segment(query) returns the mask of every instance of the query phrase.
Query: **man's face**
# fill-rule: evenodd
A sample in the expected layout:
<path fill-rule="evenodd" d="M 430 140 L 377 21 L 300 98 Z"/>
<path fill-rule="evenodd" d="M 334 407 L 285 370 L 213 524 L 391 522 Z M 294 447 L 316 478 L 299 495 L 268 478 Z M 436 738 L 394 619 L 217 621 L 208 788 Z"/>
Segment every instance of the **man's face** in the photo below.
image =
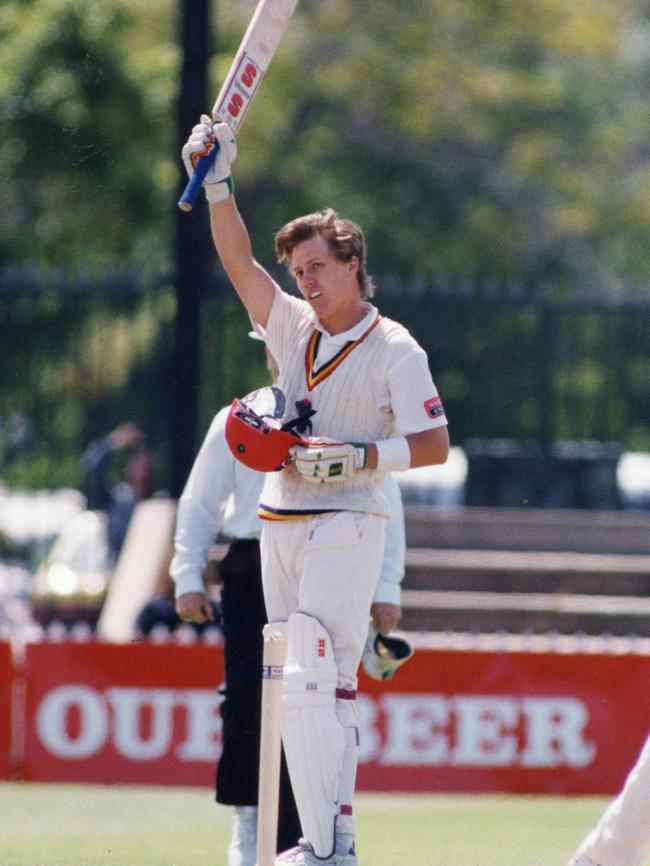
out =
<path fill-rule="evenodd" d="M 311 306 L 321 322 L 331 331 L 346 320 L 352 310 L 358 309 L 361 304 L 361 299 L 357 279 L 358 262 L 356 257 L 344 262 L 336 258 L 325 239 L 319 234 L 295 246 L 291 256 L 291 270 L 295 278 L 299 289 Z"/>

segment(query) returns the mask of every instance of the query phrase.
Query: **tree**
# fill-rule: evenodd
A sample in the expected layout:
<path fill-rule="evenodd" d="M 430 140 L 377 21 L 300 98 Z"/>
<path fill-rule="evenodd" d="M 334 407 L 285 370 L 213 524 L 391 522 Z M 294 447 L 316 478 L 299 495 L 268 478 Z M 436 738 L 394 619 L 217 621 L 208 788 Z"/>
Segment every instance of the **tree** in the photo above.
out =
<path fill-rule="evenodd" d="M 0 34 L 4 48 L 0 57 L 0 108 L 3 130 L 0 171 L 5 179 L 0 190 L 0 205 L 3 215 L 0 231 L 0 248 L 4 262 L 84 266 L 136 263 L 139 269 L 166 265 L 169 255 L 169 193 L 175 181 L 177 169 L 172 151 L 172 103 L 175 92 L 178 55 L 169 4 L 152 6 L 141 0 L 7 0 L 0 10 Z"/>
<path fill-rule="evenodd" d="M 368 0 L 301 1 L 240 137 L 240 154 L 235 168 L 238 196 L 251 225 L 260 257 L 272 262 L 271 232 L 296 213 L 330 204 L 360 220 L 369 233 L 372 269 L 379 275 L 394 271 L 406 278 L 431 279 L 436 273 L 525 281 L 535 293 L 541 285 L 588 281 L 611 290 L 620 281 L 644 279 L 648 266 L 650 160 L 647 151 L 649 55 L 646 49 L 648 17 L 641 0 L 587 0 L 575 5 L 556 0 Z M 180 167 L 173 127 L 179 58 L 175 6 L 168 0 L 154 7 L 142 0 L 6 0 L 0 11 L 0 99 L 5 143 L 0 151 L 2 226 L 0 238 L 4 260 L 70 263 L 132 261 L 140 268 L 168 263 L 173 202 Z M 211 62 L 211 93 L 216 93 L 253 10 L 255 0 L 221 0 L 216 6 L 220 49 Z"/>
<path fill-rule="evenodd" d="M 301 0 L 239 138 L 239 154 L 234 170 L 238 201 L 251 229 L 256 253 L 283 283 L 289 281 L 274 263 L 273 234 L 288 218 L 329 205 L 360 222 L 368 235 L 371 271 L 380 285 L 379 303 L 406 321 L 424 343 L 444 302 L 418 288 L 444 283 L 451 297 L 482 281 L 494 284 L 494 293 L 537 302 L 528 315 L 491 316 L 490 302 L 455 306 L 430 351 L 442 390 L 470 403 L 462 435 L 505 436 L 514 422 L 523 437 L 538 435 L 545 413 L 530 393 L 544 390 L 536 366 L 550 351 L 537 311 L 550 291 L 580 305 L 590 291 L 616 297 L 644 287 L 649 267 L 650 196 L 648 12 L 640 0 L 404 0 Z M 143 405 L 168 344 L 175 303 L 165 279 L 171 272 L 175 201 L 182 168 L 174 129 L 180 67 L 177 0 L 5 0 L 0 6 L 0 177 L 0 313 L 10 339 L 1 345 L 0 451 L 9 409 L 36 418 L 44 448 L 57 455 L 54 479 L 61 480 L 63 448 L 71 465 L 90 420 L 129 400 L 158 420 L 161 406 Z M 641 348 L 629 355 L 622 325 L 616 378 L 629 384 L 625 392 L 612 384 L 612 359 L 598 356 L 601 334 L 588 317 L 575 316 L 553 335 L 561 369 L 555 383 L 564 395 L 560 435 L 600 435 L 592 410 L 603 389 L 618 394 L 609 413 L 635 443 L 646 442 L 647 364 Z M 247 323 L 242 313 L 212 295 L 203 327 L 202 424 L 220 402 L 245 392 L 260 365 L 236 343 Z M 80 304 L 56 273 L 59 268 L 102 270 L 115 267 L 151 292 L 149 305 L 109 300 Z M 255 7 L 255 0 L 219 0 L 214 6 L 220 45 L 210 64 L 210 102 L 217 92 Z M 52 292 L 35 303 L 27 293 L 46 270 Z M 93 344 L 100 359 L 93 371 L 84 365 L 82 349 Z M 515 420 L 508 405 L 513 386 L 521 391 Z M 15 299 L 6 266 L 21 270 Z M 526 364 L 530 386 L 511 381 Z M 75 291 L 103 284 L 81 276 Z M 591 414 L 576 408 L 578 395 L 592 406 Z M 585 361 L 566 350 L 584 346 Z M 402 311 L 394 308 L 404 293 L 410 296 Z M 66 325 L 55 317 L 65 307 Z M 56 321 L 57 332 L 41 336 Z"/>
<path fill-rule="evenodd" d="M 242 137 L 237 173 L 247 182 L 252 171 L 255 205 L 261 198 L 265 231 L 283 213 L 331 204 L 359 218 L 368 229 L 373 268 L 380 273 L 393 269 L 406 278 L 430 278 L 438 272 L 506 280 L 523 279 L 537 292 L 543 284 L 588 281 L 608 288 L 615 281 L 642 276 L 648 267 L 648 183 L 647 14 L 639 0 L 588 0 L 576 5 L 555 0 L 419 0 L 356 2 L 332 1 L 302 5 L 301 25 L 290 30 L 278 64 L 271 70 L 263 107 L 256 105 Z M 275 168 L 268 181 L 268 153 Z"/>

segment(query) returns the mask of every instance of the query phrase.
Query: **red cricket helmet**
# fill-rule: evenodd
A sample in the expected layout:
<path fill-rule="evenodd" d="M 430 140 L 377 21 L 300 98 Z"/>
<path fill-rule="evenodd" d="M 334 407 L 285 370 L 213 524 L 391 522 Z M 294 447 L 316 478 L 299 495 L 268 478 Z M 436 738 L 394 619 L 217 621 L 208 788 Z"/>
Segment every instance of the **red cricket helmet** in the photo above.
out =
<path fill-rule="evenodd" d="M 296 444 L 308 444 L 299 436 L 279 420 L 284 413 L 285 399 L 283 392 L 275 386 L 269 386 L 258 390 L 241 399 L 234 399 L 227 419 L 225 429 L 226 439 L 232 453 L 241 463 L 257 471 L 266 472 L 281 470 L 289 461 L 289 451 Z"/>

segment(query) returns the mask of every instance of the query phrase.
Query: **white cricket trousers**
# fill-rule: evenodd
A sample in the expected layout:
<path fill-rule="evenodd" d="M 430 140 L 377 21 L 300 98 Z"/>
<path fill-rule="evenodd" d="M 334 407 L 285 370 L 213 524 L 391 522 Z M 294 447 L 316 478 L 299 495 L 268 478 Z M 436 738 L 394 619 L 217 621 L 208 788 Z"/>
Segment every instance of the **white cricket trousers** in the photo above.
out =
<path fill-rule="evenodd" d="M 383 557 L 386 517 L 361 512 L 339 511 L 302 519 L 264 522 L 261 538 L 261 552 L 264 596 L 269 622 L 286 621 L 291 613 L 300 612 L 316 618 L 328 632 L 331 640 L 338 673 L 337 688 L 356 689 L 357 673 L 368 631 L 369 611 L 380 574 Z"/>
<path fill-rule="evenodd" d="M 595 864 L 602 866 L 641 866 L 650 854 L 650 735 L 645 743 L 638 760 L 628 776 L 621 792 L 605 811 L 598 824 L 586 837 L 576 853 L 575 857 L 586 856 Z"/>

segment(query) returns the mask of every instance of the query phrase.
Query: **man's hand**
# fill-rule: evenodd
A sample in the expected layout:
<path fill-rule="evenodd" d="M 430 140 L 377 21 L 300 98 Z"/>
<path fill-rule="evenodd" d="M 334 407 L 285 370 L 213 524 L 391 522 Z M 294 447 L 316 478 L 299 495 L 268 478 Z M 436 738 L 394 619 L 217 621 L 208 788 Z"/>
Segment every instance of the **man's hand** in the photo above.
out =
<path fill-rule="evenodd" d="M 219 151 L 215 160 L 207 174 L 203 183 L 208 201 L 213 202 L 223 201 L 232 194 L 231 163 L 235 160 L 237 153 L 237 146 L 234 134 L 227 123 L 213 122 L 208 115 L 201 115 L 201 122 L 195 126 L 182 150 L 182 156 L 188 175 L 192 176 L 195 165 L 199 158 L 208 154 L 213 150 L 216 141 L 219 147 Z"/>
<path fill-rule="evenodd" d="M 377 631 L 385 635 L 390 633 L 398 624 L 401 618 L 402 609 L 399 605 L 381 602 L 374 602 L 371 607 L 371 615 L 373 624 Z"/>
<path fill-rule="evenodd" d="M 181 595 L 177 598 L 175 603 L 176 611 L 181 619 L 186 622 L 193 622 L 199 624 L 214 620 L 212 607 L 207 593 L 195 592 L 189 592 Z"/>
<path fill-rule="evenodd" d="M 309 482 L 321 484 L 350 480 L 358 469 L 364 468 L 367 464 L 367 446 L 362 444 L 333 442 L 323 439 L 313 438 L 308 446 L 294 446 L 290 452 L 294 465 L 303 478 Z"/>

